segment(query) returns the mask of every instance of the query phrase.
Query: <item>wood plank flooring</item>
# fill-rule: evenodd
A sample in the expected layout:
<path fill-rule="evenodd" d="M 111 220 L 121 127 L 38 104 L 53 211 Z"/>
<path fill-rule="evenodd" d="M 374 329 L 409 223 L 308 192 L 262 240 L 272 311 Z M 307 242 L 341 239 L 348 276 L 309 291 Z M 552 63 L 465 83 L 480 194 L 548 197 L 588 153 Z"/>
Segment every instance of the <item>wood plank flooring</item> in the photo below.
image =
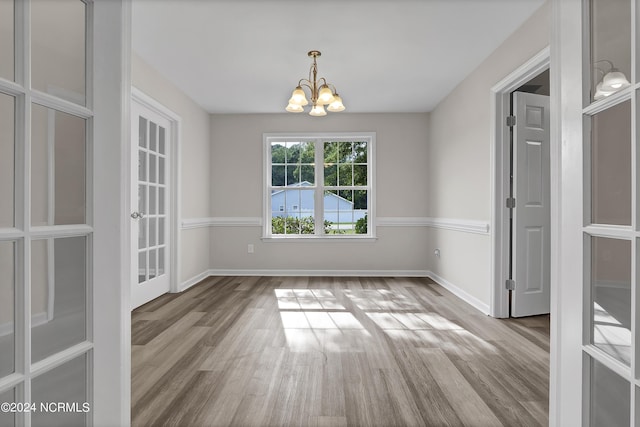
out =
<path fill-rule="evenodd" d="M 483 315 L 427 278 L 285 277 L 211 277 L 181 294 L 167 294 L 135 310 L 132 314 L 132 426 L 540 426 L 548 425 L 549 316 L 541 316 L 521 319 L 498 320 Z"/>

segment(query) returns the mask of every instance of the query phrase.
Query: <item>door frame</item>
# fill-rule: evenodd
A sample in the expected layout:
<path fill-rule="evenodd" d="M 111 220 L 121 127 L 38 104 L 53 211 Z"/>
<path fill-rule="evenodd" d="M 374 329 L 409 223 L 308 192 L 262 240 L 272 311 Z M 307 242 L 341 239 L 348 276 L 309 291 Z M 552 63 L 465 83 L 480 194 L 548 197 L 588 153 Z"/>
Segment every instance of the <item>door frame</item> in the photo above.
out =
<path fill-rule="evenodd" d="M 491 161 L 491 222 L 492 226 L 491 241 L 491 283 L 490 316 L 498 318 L 505 318 L 509 316 L 509 292 L 504 286 L 509 273 L 509 246 L 510 228 L 508 211 L 505 206 L 506 200 L 509 196 L 510 134 L 509 128 L 505 125 L 505 119 L 510 113 L 510 94 L 515 90 L 545 70 L 550 68 L 551 56 L 550 47 L 547 46 L 522 65 L 505 77 L 491 88 L 490 103 L 490 111 L 491 139 L 490 143 Z M 552 184 L 551 189 L 551 200 L 554 200 L 554 188 Z M 551 169 L 551 182 L 553 183 L 555 170 Z M 554 229 L 554 220 L 552 216 L 550 228 Z M 554 243 L 552 235 L 552 248 Z"/>
<path fill-rule="evenodd" d="M 159 102 L 136 87 L 131 86 L 131 100 L 150 110 L 168 120 L 170 125 L 168 131 L 170 138 L 168 153 L 170 157 L 168 162 L 169 170 L 168 180 L 170 189 L 169 194 L 169 204 L 168 211 L 171 216 L 169 223 L 169 239 L 170 255 L 169 259 L 170 273 L 170 293 L 180 292 L 179 284 L 180 272 L 180 266 L 178 253 L 181 239 L 180 233 L 181 229 L 180 176 L 180 157 L 181 145 L 180 134 L 182 127 L 182 120 L 180 116 Z M 133 143 L 132 138 L 129 138 L 129 147 L 131 152 Z M 133 184 L 131 176 L 128 180 L 131 189 Z M 134 254 L 131 254 L 129 262 L 132 263 Z M 128 282 L 130 292 L 132 283 Z"/>

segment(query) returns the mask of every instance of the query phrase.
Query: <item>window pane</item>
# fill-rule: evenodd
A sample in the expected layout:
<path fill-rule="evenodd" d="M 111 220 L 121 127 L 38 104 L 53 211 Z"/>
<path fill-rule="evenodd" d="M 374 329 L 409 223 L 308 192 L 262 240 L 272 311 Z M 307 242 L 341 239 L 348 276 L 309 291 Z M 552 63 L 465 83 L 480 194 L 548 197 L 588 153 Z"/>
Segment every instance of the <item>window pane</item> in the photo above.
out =
<path fill-rule="evenodd" d="M 314 234 L 315 230 L 314 209 L 314 190 L 308 190 L 288 189 L 272 195 L 272 234 Z M 280 207 L 283 207 L 282 211 Z"/>
<path fill-rule="evenodd" d="M 611 0 L 591 0 L 591 45 L 592 77 L 592 99 L 601 99 L 629 85 L 623 84 L 624 80 L 616 82 L 613 77 L 623 77 L 628 82 L 631 77 L 631 1 L 616 1 L 614 7 Z M 617 71 L 623 74 L 611 74 Z"/>
<path fill-rule="evenodd" d="M 338 163 L 349 163 L 353 162 L 353 143 L 349 142 L 339 142 L 338 151 Z"/>
<path fill-rule="evenodd" d="M 85 237 L 71 237 L 32 241 L 31 284 L 32 331 L 32 362 L 34 363 L 85 340 L 86 336 L 86 317 L 87 273 L 86 256 L 87 246 Z"/>
<path fill-rule="evenodd" d="M 275 165 L 273 166 L 272 167 L 272 186 L 285 186 L 285 170 L 286 166 L 282 165 Z"/>
<path fill-rule="evenodd" d="M 367 163 L 367 143 L 365 142 L 357 142 L 355 143 L 354 144 L 354 162 L 357 163 Z"/>
<path fill-rule="evenodd" d="M 299 164 L 315 164 L 315 144 L 311 142 L 301 142 L 300 145 L 300 157 Z"/>
<path fill-rule="evenodd" d="M 338 171 L 338 186 L 349 186 L 353 185 L 352 164 L 340 164 Z"/>
<path fill-rule="evenodd" d="M 0 426 L 4 426 L 11 427 L 15 426 L 15 414 L 11 412 L 0 411 Z M 0 403 L 15 403 L 15 389 L 10 389 L 0 394 Z"/>
<path fill-rule="evenodd" d="M 32 426 L 55 427 L 87 426 L 87 418 L 91 406 L 88 397 L 87 384 L 88 380 L 87 365 L 87 355 L 82 355 L 39 376 L 33 380 L 31 401 L 38 405 L 42 402 L 46 404 L 60 402 L 76 405 L 72 410 L 45 412 L 47 411 L 39 411 L 32 412 Z"/>
<path fill-rule="evenodd" d="M 592 141 L 591 152 L 591 168 L 592 222 L 600 224 L 631 225 L 631 122 L 631 105 L 629 100 L 623 103 L 603 111 L 593 116 L 591 120 L 591 137 Z"/>
<path fill-rule="evenodd" d="M 0 201 L 0 228 L 5 227 L 12 227 L 15 225 L 14 218 L 14 207 L 15 199 L 14 195 L 15 153 L 15 99 L 11 96 L 0 94 Z M 2 9 L 2 1 L 0 1 L 0 10 Z M 3 19 L 0 12 L 0 22 Z"/>
<path fill-rule="evenodd" d="M 338 143 L 336 142 L 325 142 L 324 145 L 324 162 L 327 163 L 336 163 L 337 161 L 337 155 Z"/>
<path fill-rule="evenodd" d="M 357 186 L 366 186 L 367 184 L 367 165 L 354 165 L 353 175 L 354 181 L 354 185 Z"/>
<path fill-rule="evenodd" d="M 14 372 L 15 366 L 14 358 L 15 340 L 15 320 L 14 315 L 15 293 L 15 243 L 11 241 L 0 242 L 0 378 L 4 377 Z"/>
<path fill-rule="evenodd" d="M 84 105 L 85 98 L 85 4 L 79 0 L 52 0 L 50 1 L 35 1 L 31 3 L 32 32 L 31 36 L 32 58 L 32 88 Z"/>
<path fill-rule="evenodd" d="M 13 1 L 5 1 L 0 1 L 0 77 L 10 80 L 14 80 L 14 65 L 15 61 L 14 56 L 14 12 Z"/>
<path fill-rule="evenodd" d="M 628 427 L 630 424 L 629 420 L 630 416 L 630 390 L 629 383 L 595 359 L 591 359 L 590 382 L 591 387 L 590 406 L 590 425 L 594 427 L 599 427 L 603 426 L 612 427 Z"/>
<path fill-rule="evenodd" d="M 631 242 L 622 240 L 598 237 L 592 237 L 591 270 L 592 302 L 593 312 L 592 322 L 593 344 L 614 357 L 628 365 L 630 364 L 631 330 Z"/>
<path fill-rule="evenodd" d="M 312 165 L 306 165 L 304 164 L 300 166 L 300 171 L 301 177 L 300 175 L 301 182 L 305 185 L 309 184 L 310 185 L 314 185 L 315 181 L 315 177 L 314 166 Z"/>
<path fill-rule="evenodd" d="M 286 149 L 284 143 L 280 142 L 271 143 L 271 164 L 284 164 L 286 160 Z"/>
<path fill-rule="evenodd" d="M 32 210 L 31 215 L 32 225 L 48 225 L 81 224 L 85 223 L 86 200 L 86 123 L 84 119 L 34 104 L 32 110 L 32 151 L 31 156 Z"/>
<path fill-rule="evenodd" d="M 324 185 L 327 186 L 337 186 L 338 173 L 337 172 L 337 165 L 335 164 L 329 164 L 324 166 Z"/>

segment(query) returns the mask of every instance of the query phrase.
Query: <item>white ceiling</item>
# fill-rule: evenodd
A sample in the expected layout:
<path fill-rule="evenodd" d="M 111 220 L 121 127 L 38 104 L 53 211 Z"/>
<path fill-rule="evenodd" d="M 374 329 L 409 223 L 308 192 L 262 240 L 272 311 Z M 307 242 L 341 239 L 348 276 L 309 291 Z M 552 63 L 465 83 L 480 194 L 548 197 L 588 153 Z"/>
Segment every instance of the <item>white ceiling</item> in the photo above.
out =
<path fill-rule="evenodd" d="M 336 86 L 349 112 L 429 112 L 541 5 L 545 0 L 195 0 L 133 0 L 133 49 L 142 58 L 210 113 L 268 113 L 283 112 L 292 91 L 300 78 L 307 78 L 311 61 L 306 55 L 309 50 L 320 50 L 322 55 L 318 60 L 319 76 Z"/>

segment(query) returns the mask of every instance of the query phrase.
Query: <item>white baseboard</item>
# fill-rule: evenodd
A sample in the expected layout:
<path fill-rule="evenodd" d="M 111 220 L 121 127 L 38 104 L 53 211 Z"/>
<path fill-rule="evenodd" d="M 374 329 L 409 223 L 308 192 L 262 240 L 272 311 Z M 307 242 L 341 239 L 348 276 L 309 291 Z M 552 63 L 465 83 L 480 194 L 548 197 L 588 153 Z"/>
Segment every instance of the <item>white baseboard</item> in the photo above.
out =
<path fill-rule="evenodd" d="M 210 271 L 211 270 L 207 270 L 181 283 L 177 292 L 182 292 L 193 286 L 198 283 L 210 276 L 211 276 Z"/>
<path fill-rule="evenodd" d="M 214 276 L 323 276 L 338 277 L 342 276 L 357 277 L 427 277 L 427 270 L 308 270 L 302 269 L 298 270 L 294 269 L 253 269 L 249 270 L 233 269 L 213 269 L 209 271 L 209 275 Z"/>
<path fill-rule="evenodd" d="M 441 286 L 446 289 L 484 314 L 490 315 L 490 309 L 489 305 L 488 305 L 445 279 L 430 271 L 428 271 L 427 276 Z"/>

